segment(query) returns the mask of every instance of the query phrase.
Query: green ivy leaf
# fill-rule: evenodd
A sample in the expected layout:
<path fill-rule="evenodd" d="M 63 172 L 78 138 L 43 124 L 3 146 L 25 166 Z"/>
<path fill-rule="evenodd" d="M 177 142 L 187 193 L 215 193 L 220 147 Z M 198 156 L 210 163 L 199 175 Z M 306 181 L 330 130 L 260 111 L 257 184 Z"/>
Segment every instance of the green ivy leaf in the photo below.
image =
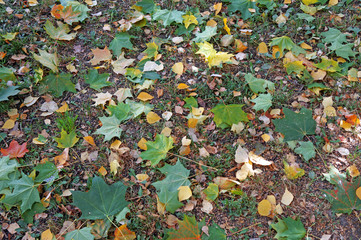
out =
<path fill-rule="evenodd" d="M 216 201 L 214 200 L 218 197 L 219 191 L 218 185 L 213 183 L 210 183 L 206 189 L 202 191 L 206 194 L 207 197 L 206 198 L 207 200 Z"/>
<path fill-rule="evenodd" d="M 214 113 L 214 120 L 218 127 L 224 128 L 229 127 L 230 127 L 234 124 L 237 124 L 242 121 L 244 122 L 248 122 L 247 114 L 241 108 L 245 105 L 237 104 L 229 104 L 231 105 L 229 105 L 219 104 L 210 111 Z"/>
<path fill-rule="evenodd" d="M 129 33 L 123 32 L 121 33 L 117 33 L 115 37 L 111 42 L 109 46 L 109 49 L 113 50 L 113 52 L 117 58 L 122 52 L 122 48 L 133 50 L 133 45 L 131 41 L 130 42 L 131 38 L 134 38 L 134 36 L 127 34 Z"/>
<path fill-rule="evenodd" d="M 91 234 L 91 229 L 90 227 L 86 227 L 79 230 L 74 230 L 70 232 L 65 235 L 65 240 L 92 240 L 94 239 L 94 235 Z"/>
<path fill-rule="evenodd" d="M 74 93 L 76 93 L 75 85 L 71 82 L 71 77 L 73 76 L 69 73 L 64 73 L 56 74 L 50 73 L 49 75 L 44 78 L 44 82 L 43 82 L 47 87 L 50 92 L 55 96 L 53 97 L 61 97 L 64 91 L 68 91 Z"/>
<path fill-rule="evenodd" d="M 153 15 L 153 19 L 156 20 L 162 20 L 164 26 L 169 26 L 172 22 L 181 23 L 183 22 L 183 18 L 182 17 L 185 13 L 181 11 L 175 10 L 161 9 L 163 10 L 160 9 L 156 10 L 155 9 L 155 13 Z"/>
<path fill-rule="evenodd" d="M 151 13 L 153 12 L 156 5 L 155 4 L 153 0 L 143 0 L 141 1 L 136 3 L 136 6 L 142 7 L 142 10 L 140 10 L 144 13 Z"/>
<path fill-rule="evenodd" d="M 301 145 L 299 147 L 295 149 L 295 153 L 296 153 L 303 156 L 304 160 L 307 162 L 312 158 L 316 156 L 316 152 L 313 143 L 310 141 L 306 141 L 308 142 L 297 142 Z"/>
<path fill-rule="evenodd" d="M 296 113 L 289 109 L 285 108 L 284 107 L 283 111 L 286 117 L 282 119 L 277 119 L 273 120 L 273 123 L 276 127 L 275 131 L 282 133 L 285 136 L 284 141 L 301 140 L 307 135 L 311 135 L 315 134 L 316 123 L 312 116 L 312 111 L 305 108 L 302 108 L 300 112 Z"/>
<path fill-rule="evenodd" d="M 114 115 L 115 115 L 120 122 L 122 122 L 129 119 L 130 118 L 129 113 L 130 115 L 130 110 L 131 110 L 129 105 L 124 103 L 118 103 L 120 104 L 113 106 L 115 105 L 109 105 L 107 109 L 111 112 L 111 116 Z"/>
<path fill-rule="evenodd" d="M 275 90 L 275 86 L 273 82 L 267 80 L 254 77 L 252 74 L 248 73 L 245 76 L 245 80 L 246 80 L 250 88 L 254 93 L 258 93 L 262 92 L 262 93 L 267 91 L 267 87 L 269 90 L 269 91 L 273 91 Z"/>
<path fill-rule="evenodd" d="M 16 79 L 16 77 L 12 69 L 11 68 L 1 67 L 0 70 L 0 80 L 7 81 L 15 81 Z M 2 96 L 1 93 L 0 96 Z"/>
<path fill-rule="evenodd" d="M 127 188 L 122 182 L 117 182 L 111 185 L 107 185 L 102 178 L 95 176 L 92 181 L 92 185 L 91 189 L 87 192 L 75 191 L 72 192 L 73 200 L 73 204 L 81 210 L 82 214 L 81 219 L 88 219 L 92 220 L 99 219 L 107 219 L 112 216 L 118 213 L 128 206 L 129 202 L 125 201 L 125 195 Z"/>
<path fill-rule="evenodd" d="M 306 231 L 303 224 L 299 219 L 295 220 L 290 217 L 289 217 L 282 219 L 278 218 L 278 222 L 274 224 L 271 224 L 271 227 L 277 231 L 277 234 L 273 237 L 280 240 L 299 240 L 303 239 L 306 234 Z"/>
<path fill-rule="evenodd" d="M 258 8 L 256 5 L 256 1 L 250 0 L 230 0 L 231 3 L 228 7 L 228 11 L 232 13 L 239 11 L 242 14 L 241 17 L 243 20 L 246 20 L 252 17 L 252 13 L 250 10 L 250 9 L 254 9 L 257 13 L 258 12 Z"/>
<path fill-rule="evenodd" d="M 99 74 L 97 69 L 90 69 L 92 70 L 88 70 L 88 74 L 86 75 L 85 76 L 85 83 L 89 84 L 91 88 L 95 90 L 99 91 L 104 87 L 111 86 L 114 84 L 111 82 L 107 81 L 110 75 L 109 73 L 105 73 Z"/>
<path fill-rule="evenodd" d="M 17 161 L 15 160 L 10 160 L 9 156 L 5 156 L 1 158 L 0 159 L 0 170 L 1 168 L 0 175 L 0 181 L 5 180 L 10 180 L 9 175 L 9 174 L 14 173 L 19 165 Z"/>
<path fill-rule="evenodd" d="M 110 116 L 112 117 L 99 117 L 99 119 L 102 123 L 102 127 L 96 130 L 95 134 L 102 134 L 105 136 L 104 141 L 106 141 L 110 140 L 114 137 L 118 137 L 118 139 L 121 135 L 122 130 L 120 127 L 120 125 L 121 121 L 114 115 Z"/>
<path fill-rule="evenodd" d="M 217 34 L 217 27 L 206 26 L 204 31 L 196 33 L 196 37 L 192 40 L 197 43 L 200 42 L 208 41 L 214 36 Z"/>
<path fill-rule="evenodd" d="M 40 62 L 40 63 L 46 67 L 50 68 L 52 71 L 56 73 L 59 72 L 58 67 L 59 63 L 59 59 L 58 58 L 57 53 L 50 54 L 43 50 L 39 49 L 39 53 L 40 55 L 33 53 L 33 56 L 35 60 Z"/>
<path fill-rule="evenodd" d="M 65 40 L 69 41 L 75 38 L 77 33 L 75 33 L 67 34 L 71 31 L 68 25 L 60 22 L 58 22 L 58 27 L 55 27 L 48 19 L 44 27 L 49 36 L 53 39 L 58 40 Z"/>
<path fill-rule="evenodd" d="M 54 180 L 58 178 L 58 172 L 59 172 L 55 164 L 51 162 L 47 161 L 47 162 L 40 164 L 38 164 L 35 168 L 36 171 L 39 172 L 35 179 L 35 182 L 40 183 L 41 183 L 44 181 L 48 183 L 50 183 L 54 181 Z"/>
<path fill-rule="evenodd" d="M 256 98 L 250 101 L 256 104 L 252 107 L 257 111 L 262 110 L 265 112 L 272 106 L 272 100 L 273 98 L 271 94 L 267 93 L 268 94 L 261 94 Z"/>
<path fill-rule="evenodd" d="M 172 137 L 167 137 L 159 133 L 156 137 L 154 142 L 149 142 L 149 140 L 146 144 L 147 146 L 147 150 L 141 153 L 139 156 L 145 160 L 150 160 L 152 164 L 150 165 L 154 166 L 156 165 L 161 161 L 159 160 L 165 159 L 169 150 L 173 148 L 173 141 Z"/>
<path fill-rule="evenodd" d="M 20 208 L 22 212 L 24 212 L 32 207 L 33 204 L 40 201 L 39 193 L 37 189 L 38 185 L 35 185 L 33 179 L 29 177 L 23 173 L 21 173 L 21 178 L 12 182 L 11 185 L 13 187 L 13 191 L 9 194 L 6 195 L 2 202 L 9 205 L 16 205 L 20 204 Z"/>
<path fill-rule="evenodd" d="M 70 148 L 72 147 L 78 142 L 79 138 L 78 139 L 75 130 L 72 130 L 69 134 L 64 130 L 62 130 L 61 133 L 61 137 L 59 138 L 54 138 L 58 145 L 57 147 L 62 148 Z"/>

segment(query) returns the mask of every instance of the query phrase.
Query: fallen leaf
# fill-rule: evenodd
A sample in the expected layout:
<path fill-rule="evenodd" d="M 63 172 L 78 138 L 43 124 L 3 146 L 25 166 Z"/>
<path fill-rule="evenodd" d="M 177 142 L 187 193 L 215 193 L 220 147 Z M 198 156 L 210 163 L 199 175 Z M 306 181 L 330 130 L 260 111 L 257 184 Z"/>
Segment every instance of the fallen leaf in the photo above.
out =
<path fill-rule="evenodd" d="M 114 240 L 131 240 L 136 239 L 136 234 L 128 229 L 126 224 L 124 224 L 114 230 L 116 231 L 114 233 L 115 237 Z"/>
<path fill-rule="evenodd" d="M 41 233 L 41 240 L 53 240 L 54 236 L 54 234 L 50 231 L 52 230 L 48 229 L 47 230 Z"/>
<path fill-rule="evenodd" d="M 172 71 L 178 75 L 182 75 L 184 70 L 184 67 L 182 62 L 177 62 L 179 63 L 175 63 L 172 68 Z"/>
<path fill-rule="evenodd" d="M 258 205 L 258 213 L 262 216 L 269 216 L 271 214 L 272 210 L 272 205 L 270 201 L 266 199 L 262 200 Z"/>
<path fill-rule="evenodd" d="M 146 101 L 150 100 L 154 98 L 153 96 L 145 92 L 141 92 L 137 97 L 137 99 L 141 100 L 142 101 Z"/>
<path fill-rule="evenodd" d="M 192 192 L 190 188 L 188 187 L 190 186 L 180 186 L 178 189 L 178 199 L 180 202 L 188 199 L 192 196 Z"/>
<path fill-rule="evenodd" d="M 54 157 L 54 160 L 57 166 L 61 165 L 65 165 L 65 164 L 67 161 L 69 157 L 69 148 L 65 148 L 63 152 L 61 152 L 63 153 L 59 155 Z"/>
<path fill-rule="evenodd" d="M 266 43 L 262 42 L 258 45 L 257 49 L 258 53 L 263 54 L 264 54 L 268 53 L 268 48 Z"/>
<path fill-rule="evenodd" d="M 349 173 L 351 177 L 355 177 L 360 176 L 360 173 L 358 169 L 355 164 L 353 165 L 348 167 L 347 170 Z"/>
<path fill-rule="evenodd" d="M 203 200 L 202 205 L 201 211 L 206 213 L 209 214 L 212 212 L 213 208 L 213 207 L 212 203 L 206 200 Z"/>
<path fill-rule="evenodd" d="M 157 114 L 151 111 L 152 112 L 149 112 L 146 116 L 147 121 L 149 124 L 153 124 L 157 122 L 161 119 Z"/>
<path fill-rule="evenodd" d="M 95 147 L 96 147 L 96 145 L 92 136 L 88 136 L 84 137 L 84 140 L 88 143 Z"/>
<path fill-rule="evenodd" d="M 146 146 L 147 140 L 145 138 L 141 138 L 139 142 L 137 144 L 138 147 L 143 150 L 147 150 L 147 144 Z"/>
<path fill-rule="evenodd" d="M 141 182 L 145 181 L 149 179 L 149 176 L 146 174 L 137 174 L 136 176 L 137 180 L 139 180 Z"/>
<path fill-rule="evenodd" d="M 291 192 L 290 193 L 286 187 L 285 192 L 282 197 L 281 202 L 282 203 L 288 206 L 289 205 L 290 205 L 294 198 L 293 194 Z"/>
<path fill-rule="evenodd" d="M 103 176 L 107 175 L 107 171 L 102 165 L 101 168 L 98 169 L 98 172 Z"/>
<path fill-rule="evenodd" d="M 4 124 L 2 127 L 2 129 L 10 129 L 14 128 L 15 124 L 15 121 L 12 119 L 8 119 Z"/>
<path fill-rule="evenodd" d="M 96 65 L 103 61 L 110 61 L 112 57 L 112 55 L 110 51 L 106 46 L 104 49 L 98 49 L 100 48 L 92 49 L 91 50 L 94 56 L 93 55 L 93 59 L 90 60 L 90 62 L 92 65 Z"/>
<path fill-rule="evenodd" d="M 222 3 L 215 3 L 213 6 L 215 13 L 215 15 L 218 15 L 222 8 Z"/>
<path fill-rule="evenodd" d="M 361 187 L 357 188 L 356 192 L 356 196 L 361 200 Z"/>
<path fill-rule="evenodd" d="M 0 150 L 3 156 L 9 156 L 10 159 L 15 158 L 20 158 L 24 157 L 27 152 L 29 152 L 29 150 L 25 147 L 27 146 L 27 142 L 26 142 L 21 145 L 15 140 L 12 140 L 10 143 L 8 148 L 6 149 L 1 148 L 1 150 Z"/>

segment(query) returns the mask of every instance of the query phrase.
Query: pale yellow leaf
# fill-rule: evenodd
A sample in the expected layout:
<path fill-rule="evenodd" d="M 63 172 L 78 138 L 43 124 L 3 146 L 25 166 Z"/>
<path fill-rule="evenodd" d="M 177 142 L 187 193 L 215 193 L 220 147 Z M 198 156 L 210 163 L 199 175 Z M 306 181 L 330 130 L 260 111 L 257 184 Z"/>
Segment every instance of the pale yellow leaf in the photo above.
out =
<path fill-rule="evenodd" d="M 149 124 L 153 124 L 157 122 L 161 119 L 157 114 L 151 111 L 152 112 L 149 112 L 146 116 L 147 121 Z"/>
<path fill-rule="evenodd" d="M 251 151 L 249 154 L 249 160 L 255 164 L 261 165 L 263 166 L 267 166 L 272 164 L 273 162 L 267 160 L 260 156 L 255 154 Z"/>
<path fill-rule="evenodd" d="M 266 134 L 262 134 L 264 135 L 261 135 L 261 138 L 266 142 L 267 142 L 271 139 L 270 135 Z"/>
<path fill-rule="evenodd" d="M 188 199 L 192 196 L 192 192 L 190 188 L 188 187 L 190 186 L 180 186 L 178 189 L 178 199 L 180 202 Z"/>
<path fill-rule="evenodd" d="M 47 229 L 47 230 L 41 233 L 41 240 L 53 240 L 54 236 L 50 229 Z"/>
<path fill-rule="evenodd" d="M 115 159 L 114 160 L 110 162 L 109 167 L 110 165 L 110 172 L 114 175 L 116 175 L 118 171 L 118 168 L 120 168 L 119 162 Z"/>
<path fill-rule="evenodd" d="M 223 18 L 224 28 L 224 30 L 228 33 L 226 34 L 231 35 L 230 29 L 227 24 L 227 18 Z"/>
<path fill-rule="evenodd" d="M 290 193 L 286 187 L 285 192 L 282 197 L 281 202 L 282 203 L 288 206 L 289 205 L 290 205 L 294 198 L 293 194 L 291 192 Z"/>
<path fill-rule="evenodd" d="M 358 169 L 355 164 L 353 165 L 348 167 L 347 170 L 349 173 L 351 177 L 355 177 L 360 176 L 360 173 Z"/>
<path fill-rule="evenodd" d="M 9 119 L 4 123 L 4 126 L 3 124 L 2 129 L 10 129 L 14 128 L 15 124 L 15 120 Z"/>
<path fill-rule="evenodd" d="M 139 180 L 141 182 L 145 181 L 150 178 L 149 177 L 147 174 L 137 174 L 136 176 L 137 180 Z"/>
<path fill-rule="evenodd" d="M 332 6 L 337 5 L 339 1 L 337 0 L 330 0 L 328 4 L 328 6 Z"/>
<path fill-rule="evenodd" d="M 177 62 L 179 63 L 175 63 L 172 68 L 172 71 L 178 75 L 182 75 L 183 73 L 184 67 L 182 62 Z"/>
<path fill-rule="evenodd" d="M 262 200 L 258 205 L 258 213 L 262 216 L 269 216 L 271 214 L 272 210 L 272 205 L 270 201 L 266 199 Z"/>

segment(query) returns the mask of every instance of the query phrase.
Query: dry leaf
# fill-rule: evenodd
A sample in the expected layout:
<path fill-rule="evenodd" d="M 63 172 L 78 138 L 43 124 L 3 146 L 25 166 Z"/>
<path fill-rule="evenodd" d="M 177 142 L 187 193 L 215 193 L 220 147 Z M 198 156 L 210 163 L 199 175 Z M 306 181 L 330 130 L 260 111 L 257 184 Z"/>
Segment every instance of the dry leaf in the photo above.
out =
<path fill-rule="evenodd" d="M 158 195 L 156 195 L 157 203 L 157 210 L 159 214 L 163 215 L 165 211 L 166 206 L 165 205 L 164 203 L 160 202 Z"/>
<path fill-rule="evenodd" d="M 146 116 L 147 121 L 149 124 L 153 124 L 157 122 L 161 119 L 157 114 L 151 111 L 152 112 L 149 112 Z"/>
<path fill-rule="evenodd" d="M 192 196 L 192 192 L 190 188 L 188 187 L 190 186 L 180 186 L 178 189 L 178 199 L 180 202 L 188 199 Z"/>
<path fill-rule="evenodd" d="M 118 171 L 118 170 L 120 167 L 119 163 L 117 159 L 115 159 L 111 161 L 109 165 L 110 167 L 110 172 L 114 175 L 116 175 Z"/>
<path fill-rule="evenodd" d="M 84 140 L 88 143 L 95 147 L 96 147 L 96 145 L 92 136 L 88 136 L 84 137 Z"/>
<path fill-rule="evenodd" d="M 257 155 L 252 152 L 250 152 L 249 155 L 249 160 L 255 164 L 261 165 L 263 166 L 267 166 L 272 164 L 273 162 L 266 160 L 262 157 Z"/>
<path fill-rule="evenodd" d="M 281 202 L 282 203 L 288 206 L 289 205 L 290 205 L 294 198 L 293 194 L 291 192 L 290 193 L 286 187 L 285 192 L 282 197 Z"/>
<path fill-rule="evenodd" d="M 59 155 L 55 157 L 54 156 L 54 160 L 57 166 L 62 165 L 64 165 L 68 159 L 69 155 L 68 156 L 69 151 L 69 148 L 65 148 L 63 152 L 61 152 L 63 153 Z"/>
<path fill-rule="evenodd" d="M 138 96 L 137 99 L 141 100 L 142 101 L 146 101 L 150 100 L 154 98 L 153 96 L 145 92 L 141 92 Z"/>
<path fill-rule="evenodd" d="M 172 68 L 172 71 L 178 75 L 182 75 L 184 70 L 184 67 L 182 62 L 177 62 L 179 63 L 175 63 Z"/>
<path fill-rule="evenodd" d="M 64 113 L 69 110 L 69 107 L 67 103 L 65 102 L 63 102 L 63 104 L 60 108 L 55 111 L 59 113 Z"/>
<path fill-rule="evenodd" d="M 357 187 L 356 193 L 357 197 L 361 200 L 361 187 L 359 187 L 358 189 Z"/>
<path fill-rule="evenodd" d="M 41 233 L 41 240 L 53 240 L 54 236 L 50 229 L 47 229 L 47 230 Z"/>
<path fill-rule="evenodd" d="M 107 173 L 107 171 L 102 165 L 101 168 L 99 168 L 98 172 L 103 176 L 105 176 Z"/>
<path fill-rule="evenodd" d="M 235 161 L 238 163 L 247 163 L 249 161 L 248 156 L 248 150 L 244 148 L 243 148 L 239 145 L 237 148 L 235 155 Z"/>
<path fill-rule="evenodd" d="M 189 88 L 189 86 L 187 84 L 181 83 L 179 85 L 178 83 L 177 89 L 180 89 L 181 90 Z"/>
<path fill-rule="evenodd" d="M 355 177 L 360 176 L 360 173 L 358 169 L 355 164 L 353 165 L 348 167 L 347 170 L 349 173 L 351 177 Z"/>
<path fill-rule="evenodd" d="M 262 200 L 258 205 L 258 213 L 262 216 L 269 216 L 271 214 L 272 210 L 272 205 L 270 201 L 266 199 Z"/>
<path fill-rule="evenodd" d="M 215 15 L 218 15 L 222 8 L 222 3 L 217 3 L 213 5 L 214 11 L 215 11 Z"/>
<path fill-rule="evenodd" d="M 8 119 L 4 124 L 2 127 L 2 129 L 10 129 L 14 128 L 15 124 L 15 121 L 11 119 Z"/>
<path fill-rule="evenodd" d="M 213 209 L 213 207 L 212 203 L 206 200 L 203 200 L 202 205 L 201 211 L 206 213 L 209 214 L 210 214 Z"/>
<path fill-rule="evenodd" d="M 139 142 L 137 144 L 138 147 L 143 150 L 147 150 L 147 145 L 145 143 L 148 141 L 144 138 L 141 138 Z"/>
<path fill-rule="evenodd" d="M 258 46 L 257 51 L 259 52 L 257 53 L 264 54 L 268 53 L 268 48 L 266 44 L 267 43 L 261 42 Z"/>
<path fill-rule="evenodd" d="M 96 96 L 97 97 L 91 100 L 95 102 L 93 105 L 93 106 L 104 105 L 102 106 L 106 105 L 107 102 L 111 100 L 112 94 L 111 94 L 108 92 L 104 93 L 99 93 L 95 94 Z"/>
<path fill-rule="evenodd" d="M 139 180 L 141 182 L 145 181 L 150 178 L 149 177 L 147 174 L 137 174 L 136 176 L 137 180 Z"/>
<path fill-rule="evenodd" d="M 103 49 L 95 48 L 97 49 L 91 49 L 92 52 L 94 56 L 93 59 L 90 60 L 90 62 L 92 65 L 96 65 L 103 61 L 110 61 L 112 57 L 112 55 L 108 48 L 106 47 Z"/>
<path fill-rule="evenodd" d="M 110 148 L 116 150 L 118 150 L 120 146 L 122 143 L 120 140 L 113 140 L 115 141 L 111 144 Z"/>

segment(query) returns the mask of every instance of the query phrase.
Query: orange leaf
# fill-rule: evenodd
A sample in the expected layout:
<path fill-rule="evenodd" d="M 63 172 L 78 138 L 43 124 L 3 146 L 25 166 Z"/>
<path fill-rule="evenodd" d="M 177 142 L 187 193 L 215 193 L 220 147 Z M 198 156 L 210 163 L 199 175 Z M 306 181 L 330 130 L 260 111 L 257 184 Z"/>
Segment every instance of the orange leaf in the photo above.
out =
<path fill-rule="evenodd" d="M 26 142 L 21 145 L 19 145 L 19 144 L 16 140 L 12 140 L 8 148 L 6 149 L 1 148 L 1 152 L 4 156 L 8 156 L 9 154 L 9 158 L 20 158 L 24 156 L 29 150 L 26 148 L 27 142 Z"/>
<path fill-rule="evenodd" d="M 61 19 L 61 14 L 63 11 L 64 7 L 61 5 L 54 5 L 51 11 L 51 15 L 57 19 Z"/>
<path fill-rule="evenodd" d="M 70 25 L 74 22 L 77 22 L 78 16 L 82 13 L 77 11 L 75 13 L 72 9 L 72 7 L 73 6 L 69 5 L 67 7 L 60 12 L 59 13 L 61 17 L 66 23 Z"/>
<path fill-rule="evenodd" d="M 68 156 L 69 148 L 65 148 L 62 154 L 58 155 L 59 156 L 54 157 L 54 162 L 55 160 L 56 165 L 64 165 L 68 159 Z"/>
<path fill-rule="evenodd" d="M 141 100 L 142 101 L 146 101 L 150 100 L 154 98 L 153 96 L 145 92 L 141 92 L 138 96 L 137 99 Z"/>
<path fill-rule="evenodd" d="M 98 172 L 103 176 L 105 176 L 107 174 L 107 170 L 102 166 L 103 167 L 99 168 Z"/>
<path fill-rule="evenodd" d="M 188 120 L 188 127 L 191 128 L 195 128 L 197 124 L 198 120 L 199 119 L 191 118 L 189 119 Z"/>
<path fill-rule="evenodd" d="M 360 123 L 360 119 L 354 114 L 350 115 L 345 115 L 346 119 L 346 123 L 347 122 L 353 125 L 359 125 Z"/>
<path fill-rule="evenodd" d="M 124 224 L 116 229 L 114 234 L 115 236 L 115 240 L 132 240 L 136 238 L 136 234 L 128 229 L 126 224 Z"/>
<path fill-rule="evenodd" d="M 236 51 L 237 53 L 245 51 L 248 47 L 244 45 L 242 41 L 238 39 L 236 39 L 235 42 Z"/>
<path fill-rule="evenodd" d="M 84 137 L 84 139 L 85 141 L 93 146 L 97 146 L 96 145 L 92 136 L 88 136 Z"/>

